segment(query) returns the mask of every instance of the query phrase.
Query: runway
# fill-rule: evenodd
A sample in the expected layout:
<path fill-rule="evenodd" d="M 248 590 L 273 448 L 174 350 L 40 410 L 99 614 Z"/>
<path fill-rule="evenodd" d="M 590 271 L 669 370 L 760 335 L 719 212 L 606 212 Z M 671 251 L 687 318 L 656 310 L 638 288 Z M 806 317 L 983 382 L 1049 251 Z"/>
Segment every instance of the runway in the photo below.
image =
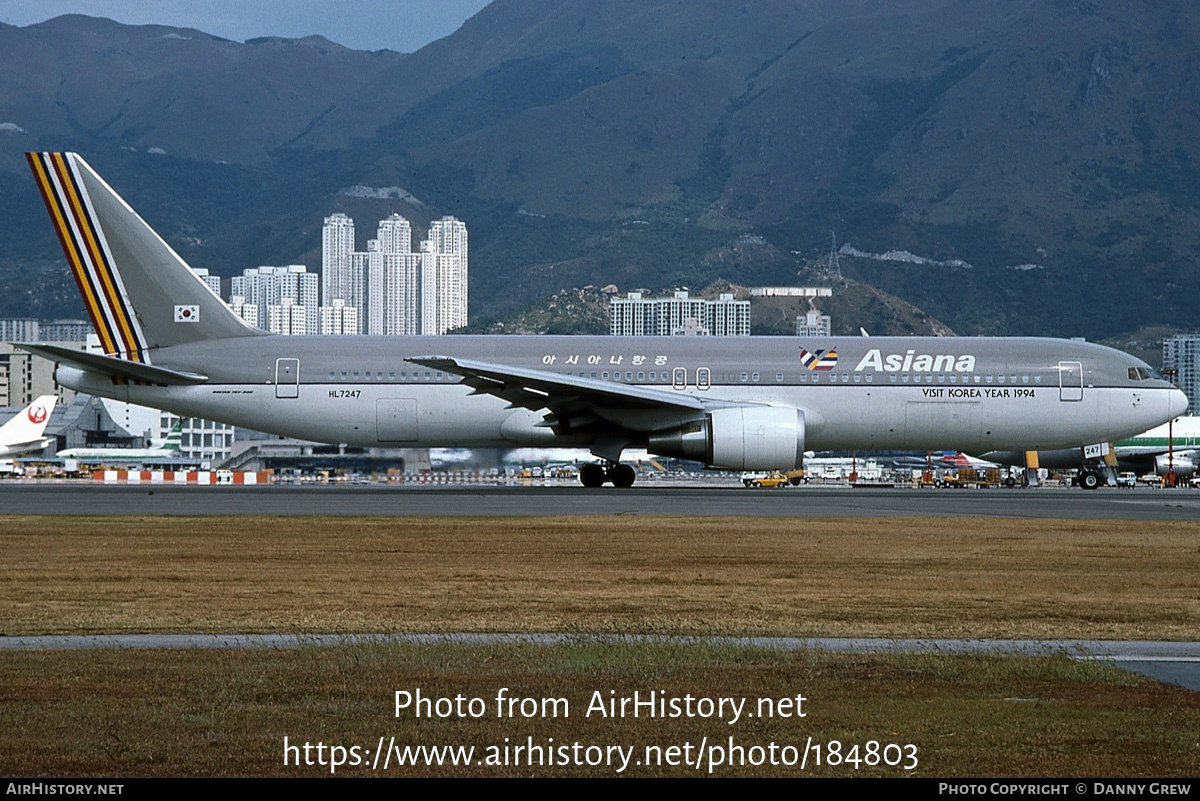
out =
<path fill-rule="evenodd" d="M 554 633 L 526 634 L 447 633 L 443 634 L 367 634 L 347 635 L 325 634 L 210 634 L 57 635 L 0 637 L 0 651 L 105 649 L 239 649 L 321 647 L 374 643 L 490 645 L 524 643 L 549 646 L 586 642 L 638 644 L 714 645 L 794 651 L 807 650 L 847 653 L 1009 654 L 1028 656 L 1064 655 L 1072 659 L 1104 661 L 1123 669 L 1200 692 L 1200 643 L 1155 641 L 907 639 L 751 637 L 689 637 L 642 635 L 587 635 Z"/>
<path fill-rule="evenodd" d="M 7 514 L 203 516 L 207 515 L 460 516 L 643 515 L 722 517 L 949 517 L 1115 519 L 1147 521 L 1200 521 L 1200 491 L 1147 488 L 1084 490 L 1054 487 L 1019 489 L 856 489 L 845 486 L 806 486 L 777 489 L 748 489 L 740 487 L 648 484 L 627 489 L 588 489 L 577 486 L 447 486 L 441 487 L 365 485 L 261 486 L 256 487 L 82 484 L 0 481 L 0 512 Z"/>

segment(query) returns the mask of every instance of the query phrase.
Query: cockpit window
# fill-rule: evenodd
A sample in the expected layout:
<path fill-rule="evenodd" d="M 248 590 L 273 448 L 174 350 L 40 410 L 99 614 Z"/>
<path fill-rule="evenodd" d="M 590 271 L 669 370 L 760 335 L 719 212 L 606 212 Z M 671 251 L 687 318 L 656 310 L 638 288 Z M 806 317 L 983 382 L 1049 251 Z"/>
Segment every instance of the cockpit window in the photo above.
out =
<path fill-rule="evenodd" d="M 1154 373 L 1151 369 L 1144 367 L 1128 367 L 1128 377 L 1130 380 L 1139 381 L 1149 380 L 1156 377 Z"/>

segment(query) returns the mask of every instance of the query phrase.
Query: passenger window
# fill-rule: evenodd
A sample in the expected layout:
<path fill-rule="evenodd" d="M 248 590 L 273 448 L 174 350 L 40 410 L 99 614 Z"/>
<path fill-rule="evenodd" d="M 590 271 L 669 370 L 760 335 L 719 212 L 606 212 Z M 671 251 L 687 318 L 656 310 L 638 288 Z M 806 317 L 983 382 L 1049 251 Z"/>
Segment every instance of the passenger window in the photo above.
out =
<path fill-rule="evenodd" d="M 743 372 L 740 374 L 740 378 L 741 382 L 747 382 L 748 380 L 748 374 L 747 372 Z"/>
<path fill-rule="evenodd" d="M 756 383 L 759 382 L 760 378 L 760 374 L 759 372 L 756 372 L 752 373 L 752 381 Z"/>

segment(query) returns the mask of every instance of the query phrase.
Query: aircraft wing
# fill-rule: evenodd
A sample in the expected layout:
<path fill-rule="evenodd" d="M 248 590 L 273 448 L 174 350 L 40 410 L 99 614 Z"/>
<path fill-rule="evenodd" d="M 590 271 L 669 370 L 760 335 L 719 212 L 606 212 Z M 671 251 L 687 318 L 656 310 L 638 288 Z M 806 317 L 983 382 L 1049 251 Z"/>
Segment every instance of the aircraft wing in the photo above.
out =
<path fill-rule="evenodd" d="M 518 368 L 445 356 L 408 357 L 409 362 L 463 376 L 462 383 L 472 387 L 474 394 L 489 394 L 507 401 L 511 407 L 548 412 L 540 425 L 551 428 L 556 434 L 593 434 L 592 452 L 609 459 L 634 439 L 632 432 L 642 433 L 670 428 L 702 417 L 711 410 L 743 405 L 727 401 L 711 401 L 683 393 L 536 370 Z"/>

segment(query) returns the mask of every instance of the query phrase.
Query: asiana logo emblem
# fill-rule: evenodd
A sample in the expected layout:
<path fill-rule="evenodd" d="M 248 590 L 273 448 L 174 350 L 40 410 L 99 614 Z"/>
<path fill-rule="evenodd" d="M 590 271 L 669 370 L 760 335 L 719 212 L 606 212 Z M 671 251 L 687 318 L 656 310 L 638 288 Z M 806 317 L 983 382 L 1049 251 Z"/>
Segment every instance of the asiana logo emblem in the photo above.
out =
<path fill-rule="evenodd" d="M 964 354 L 930 354 L 918 353 L 913 349 L 909 349 L 903 354 L 898 353 L 882 354 L 881 349 L 870 349 L 855 368 L 855 372 L 870 368 L 877 371 L 896 372 L 974 372 L 976 359 L 974 355 Z"/>
<path fill-rule="evenodd" d="M 837 365 L 838 359 L 838 355 L 835 349 L 809 351 L 802 348 L 800 351 L 800 359 L 802 364 L 811 371 L 828 371 L 833 369 Z"/>

